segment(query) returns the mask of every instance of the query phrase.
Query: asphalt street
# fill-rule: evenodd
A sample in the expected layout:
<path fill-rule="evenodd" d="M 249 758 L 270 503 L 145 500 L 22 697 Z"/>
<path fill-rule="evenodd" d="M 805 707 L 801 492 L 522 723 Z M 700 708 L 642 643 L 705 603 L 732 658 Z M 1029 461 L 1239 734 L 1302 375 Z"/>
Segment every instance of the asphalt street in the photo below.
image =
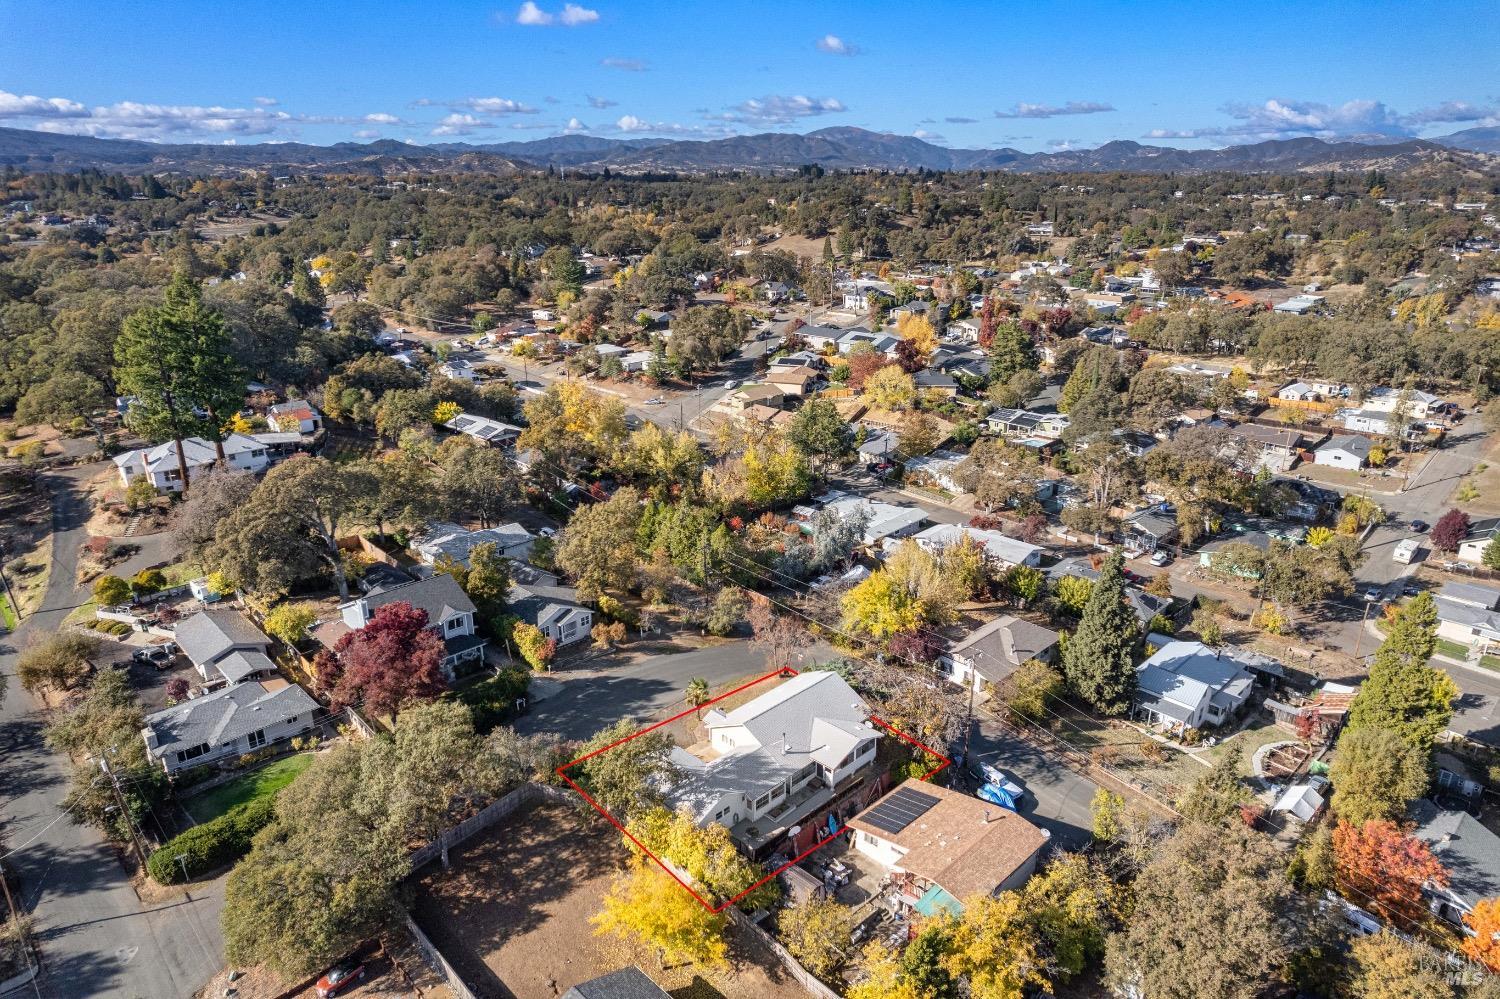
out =
<path fill-rule="evenodd" d="M 193 888 L 189 895 L 148 906 L 142 904 L 117 853 L 94 828 L 72 824 L 60 808 L 69 786 L 70 761 L 48 750 L 43 739 L 44 718 L 37 703 L 17 684 L 13 674 L 18 650 L 34 637 L 57 631 L 68 612 L 87 597 L 74 586 L 77 555 L 89 509 L 79 485 L 100 469 L 94 464 L 51 474 L 44 481 L 54 492 L 54 541 L 52 570 L 42 608 L 0 645 L 0 669 L 10 676 L 9 692 L 0 705 L 0 815 L 6 834 L 7 865 L 19 876 L 18 904 L 33 915 L 33 930 L 41 948 L 43 971 L 29 994 L 41 999 L 67 999 L 83 995 L 113 999 L 190 996 L 224 965 L 217 918 L 222 904 L 221 882 Z"/>

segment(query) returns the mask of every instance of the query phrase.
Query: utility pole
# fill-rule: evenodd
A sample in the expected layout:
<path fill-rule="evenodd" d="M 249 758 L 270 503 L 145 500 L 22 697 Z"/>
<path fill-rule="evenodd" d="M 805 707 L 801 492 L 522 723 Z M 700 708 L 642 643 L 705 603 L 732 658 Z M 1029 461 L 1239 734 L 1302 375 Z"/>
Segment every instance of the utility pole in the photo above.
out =
<path fill-rule="evenodd" d="M 108 778 L 117 806 L 129 832 L 130 838 L 143 872 L 146 867 L 146 857 L 133 822 L 127 809 L 119 787 L 116 775 L 109 766 L 107 759 L 101 755 L 100 760 L 101 769 Z"/>
<path fill-rule="evenodd" d="M 32 967 L 30 948 L 24 934 L 10 889 L 4 867 L 0 865 L 0 888 L 3 892 L 10 916 L 13 931 L 23 954 L 27 971 Z"/>

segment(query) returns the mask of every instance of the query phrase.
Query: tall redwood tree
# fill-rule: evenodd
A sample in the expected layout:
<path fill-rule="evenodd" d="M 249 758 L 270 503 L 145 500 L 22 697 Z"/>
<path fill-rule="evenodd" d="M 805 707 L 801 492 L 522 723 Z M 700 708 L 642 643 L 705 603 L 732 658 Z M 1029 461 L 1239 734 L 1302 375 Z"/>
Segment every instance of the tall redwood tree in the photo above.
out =
<path fill-rule="evenodd" d="M 394 722 L 401 709 L 414 702 L 434 698 L 448 689 L 441 665 L 445 652 L 442 639 L 428 628 L 428 613 L 405 602 L 396 602 L 379 608 L 364 628 L 346 634 L 336 643 L 332 655 L 321 656 L 317 665 L 321 685 L 331 693 L 335 709 L 354 704 L 376 715 L 389 715 Z"/>

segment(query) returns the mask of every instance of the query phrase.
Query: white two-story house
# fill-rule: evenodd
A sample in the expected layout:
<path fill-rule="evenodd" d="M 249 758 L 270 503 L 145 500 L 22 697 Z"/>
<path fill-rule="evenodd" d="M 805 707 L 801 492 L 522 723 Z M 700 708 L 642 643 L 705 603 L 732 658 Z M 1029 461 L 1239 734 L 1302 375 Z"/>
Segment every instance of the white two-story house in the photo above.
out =
<path fill-rule="evenodd" d="M 440 573 L 427 578 L 389 587 L 379 587 L 340 606 L 341 621 L 347 628 L 357 630 L 366 626 L 380 608 L 389 604 L 404 602 L 426 612 L 429 625 L 444 641 L 445 655 L 442 665 L 444 673 L 451 682 L 459 665 L 466 662 L 482 661 L 488 640 L 478 634 L 475 619 L 477 608 L 451 575 Z"/>
<path fill-rule="evenodd" d="M 703 717 L 710 736 L 698 755 L 676 747 L 670 756 L 679 777 L 667 794 L 668 806 L 688 811 L 700 826 L 716 823 L 728 827 L 734 839 L 751 854 L 765 850 L 799 824 L 827 824 L 841 794 L 862 781 L 874 761 L 880 732 L 870 721 L 867 705 L 839 675 L 829 672 L 805 672 L 787 680 L 760 697 L 729 712 L 712 710 Z"/>

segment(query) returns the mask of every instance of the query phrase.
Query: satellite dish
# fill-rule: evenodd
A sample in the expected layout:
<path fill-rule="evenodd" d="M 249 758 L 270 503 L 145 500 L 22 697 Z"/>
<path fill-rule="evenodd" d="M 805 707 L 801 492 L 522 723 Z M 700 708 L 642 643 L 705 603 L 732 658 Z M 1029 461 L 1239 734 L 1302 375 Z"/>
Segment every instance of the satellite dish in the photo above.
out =
<path fill-rule="evenodd" d="M 795 838 L 800 832 L 802 827 L 799 825 L 793 825 L 788 831 L 788 837 Z"/>

